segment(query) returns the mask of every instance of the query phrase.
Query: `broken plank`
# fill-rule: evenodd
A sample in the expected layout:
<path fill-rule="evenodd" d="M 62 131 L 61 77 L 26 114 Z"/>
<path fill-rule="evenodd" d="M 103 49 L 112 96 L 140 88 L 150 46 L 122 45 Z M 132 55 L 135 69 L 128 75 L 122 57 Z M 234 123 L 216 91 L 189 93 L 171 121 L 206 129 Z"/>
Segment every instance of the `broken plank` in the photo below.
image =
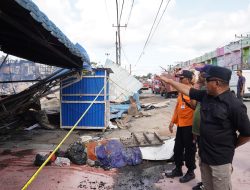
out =
<path fill-rule="evenodd" d="M 154 132 L 155 137 L 163 144 L 165 142 Z"/>
<path fill-rule="evenodd" d="M 143 131 L 143 135 L 146 140 L 150 145 L 151 143 L 151 142 L 145 133 Z"/>
<path fill-rule="evenodd" d="M 132 133 L 133 136 L 139 147 L 140 143 L 136 135 L 134 134 L 136 133 Z"/>

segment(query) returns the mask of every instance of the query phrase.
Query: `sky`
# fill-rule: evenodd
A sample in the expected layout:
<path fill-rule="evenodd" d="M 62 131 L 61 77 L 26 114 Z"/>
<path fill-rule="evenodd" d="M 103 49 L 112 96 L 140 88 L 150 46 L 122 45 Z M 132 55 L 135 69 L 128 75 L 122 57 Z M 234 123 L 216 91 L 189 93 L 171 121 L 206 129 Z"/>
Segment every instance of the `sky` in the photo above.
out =
<path fill-rule="evenodd" d="M 249 24 L 250 16 L 250 0 L 191 0 L 134 0 L 133 7 L 129 18 L 129 15 L 132 5 L 133 0 L 124 0 L 123 9 L 120 22 L 121 26 L 127 25 L 127 27 L 121 27 L 121 41 L 122 48 L 121 55 L 121 67 L 128 69 L 130 64 L 134 75 L 146 75 L 149 73 L 159 73 L 162 71 L 161 67 L 167 68 L 171 65 L 174 65 L 181 61 L 186 61 L 201 56 L 206 53 L 214 50 L 236 40 L 235 35 L 246 34 L 250 32 Z M 74 43 L 78 42 L 85 48 L 89 55 L 92 62 L 96 62 L 100 65 L 104 65 L 107 58 L 116 61 L 115 40 L 116 27 L 117 23 L 116 16 L 116 0 L 33 0 L 40 10 L 45 13 L 52 22 Z M 151 34 L 153 34 L 149 39 L 144 49 L 144 46 L 149 35 L 158 10 L 159 14 Z M 119 14 L 120 16 L 123 0 L 118 0 Z M 164 13 L 163 12 L 168 2 L 169 3 Z M 158 22 L 162 14 L 163 14 L 162 19 Z M 162 1 L 162 6 L 159 11 L 159 8 Z"/>

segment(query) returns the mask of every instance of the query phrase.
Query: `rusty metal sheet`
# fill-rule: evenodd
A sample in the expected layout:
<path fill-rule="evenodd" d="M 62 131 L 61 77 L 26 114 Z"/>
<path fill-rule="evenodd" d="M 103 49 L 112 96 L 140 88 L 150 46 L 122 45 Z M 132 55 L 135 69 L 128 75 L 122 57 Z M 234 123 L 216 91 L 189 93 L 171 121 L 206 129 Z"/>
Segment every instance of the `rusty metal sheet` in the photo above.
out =
<path fill-rule="evenodd" d="M 164 144 L 164 142 L 155 132 L 153 133 L 149 133 L 141 132 L 133 133 L 132 131 L 130 138 L 126 138 L 126 139 L 121 138 L 121 142 L 123 143 L 125 147 L 139 147 L 137 146 L 144 147 L 149 146 L 160 145 Z"/>

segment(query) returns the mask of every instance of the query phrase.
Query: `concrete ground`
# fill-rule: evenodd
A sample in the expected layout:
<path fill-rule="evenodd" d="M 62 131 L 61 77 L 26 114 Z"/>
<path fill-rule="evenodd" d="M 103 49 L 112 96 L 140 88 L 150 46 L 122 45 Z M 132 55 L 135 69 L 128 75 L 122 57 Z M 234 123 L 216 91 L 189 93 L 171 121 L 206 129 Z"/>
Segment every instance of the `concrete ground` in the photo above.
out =
<path fill-rule="evenodd" d="M 115 189 L 119 190 L 136 189 L 147 190 L 156 189 L 175 189 L 190 190 L 196 183 L 200 181 L 200 177 L 199 166 L 195 171 L 196 175 L 196 179 L 184 184 L 179 183 L 178 178 L 170 179 L 164 177 L 164 171 L 173 169 L 174 165 L 165 161 L 145 161 L 137 166 L 128 166 L 118 169 L 113 169 L 106 171 L 101 168 L 90 167 L 86 165 L 80 166 L 72 164 L 68 166 L 61 167 L 57 166 L 47 166 L 41 171 L 39 175 L 31 184 L 28 189 L 58 189 L 62 190 L 71 189 Z M 0 173 L 1 177 L 0 184 L 0 189 L 21 189 L 38 168 L 33 165 L 33 163 L 36 153 L 47 152 L 54 149 L 60 141 L 65 136 L 68 131 L 59 129 L 54 130 L 34 129 L 30 131 L 24 131 L 20 129 L 0 137 Z M 131 132 L 157 132 L 163 138 L 176 135 L 168 133 L 168 125 L 175 105 L 176 99 L 171 99 L 168 107 L 154 109 L 146 111 L 152 115 L 149 117 L 135 118 L 130 122 L 131 126 L 129 129 L 123 129 L 107 130 L 106 132 L 96 131 L 76 130 L 66 141 L 61 149 L 64 150 L 73 142 L 83 135 L 89 135 L 94 137 L 107 138 L 120 138 L 130 136 Z M 250 142 L 237 149 L 235 155 L 233 164 L 234 170 L 232 175 L 233 189 L 240 190 L 245 190 L 250 189 L 250 165 L 249 161 L 250 153 Z M 154 95 L 149 92 L 144 92 L 141 96 L 141 103 L 156 103 L 168 101 L 159 95 Z M 245 102 L 246 106 L 250 108 L 250 102 Z"/>

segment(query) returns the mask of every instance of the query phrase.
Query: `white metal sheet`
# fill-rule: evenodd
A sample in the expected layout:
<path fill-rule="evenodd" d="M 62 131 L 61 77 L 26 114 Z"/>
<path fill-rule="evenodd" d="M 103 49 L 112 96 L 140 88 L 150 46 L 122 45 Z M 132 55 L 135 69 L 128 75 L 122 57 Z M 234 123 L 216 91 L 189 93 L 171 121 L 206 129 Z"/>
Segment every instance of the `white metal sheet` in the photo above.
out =
<path fill-rule="evenodd" d="M 135 78 L 135 77 L 128 73 L 129 72 L 116 64 L 112 61 L 108 59 L 107 59 L 105 64 L 105 68 L 111 68 L 113 72 L 114 73 L 110 73 L 109 80 L 110 78 L 110 101 L 118 102 L 122 102 L 128 100 L 129 98 L 129 96 L 131 96 L 135 93 L 142 88 L 142 83 Z"/>
<path fill-rule="evenodd" d="M 172 139 L 165 140 L 163 145 L 158 146 L 144 147 L 140 147 L 141 152 L 144 160 L 167 160 L 171 158 L 174 154 L 174 152 L 173 151 L 175 142 L 175 138 L 170 138 Z"/>

